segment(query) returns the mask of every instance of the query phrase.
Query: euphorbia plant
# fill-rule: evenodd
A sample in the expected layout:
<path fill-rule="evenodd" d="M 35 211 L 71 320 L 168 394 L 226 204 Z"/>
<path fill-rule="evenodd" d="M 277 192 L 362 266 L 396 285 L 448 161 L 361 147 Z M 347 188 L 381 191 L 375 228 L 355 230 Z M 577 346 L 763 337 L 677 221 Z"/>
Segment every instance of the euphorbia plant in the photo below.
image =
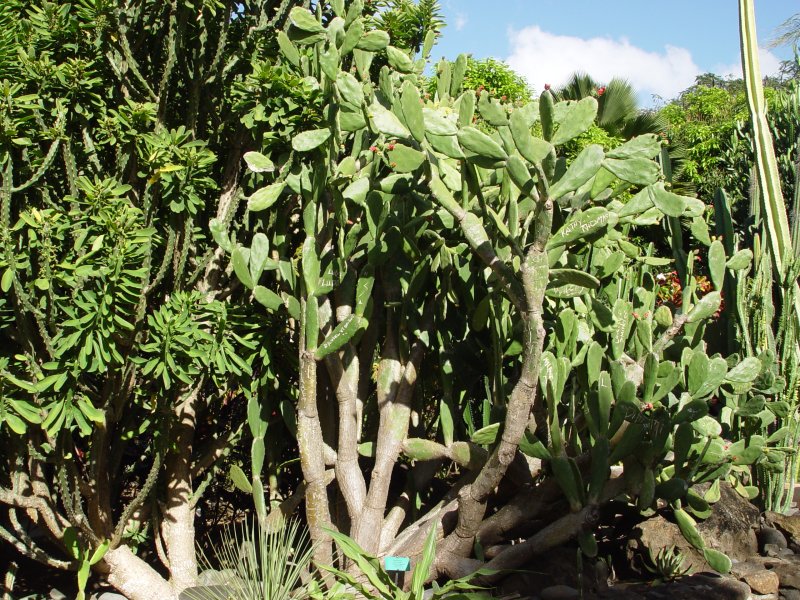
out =
<path fill-rule="evenodd" d="M 331 526 L 348 532 L 368 554 L 420 557 L 427 532 L 435 523 L 440 541 L 430 575 L 461 577 L 484 565 L 495 570 L 519 566 L 529 557 L 577 535 L 589 555 L 597 549 L 590 530 L 600 504 L 623 493 L 644 509 L 660 498 L 670 501 L 683 530 L 699 548 L 703 546 L 685 506 L 704 516 L 709 504 L 689 487 L 727 474 L 731 462 L 706 402 L 722 386 L 748 386 L 760 369 L 751 361 L 735 364 L 705 353 L 704 323 L 720 307 L 719 289 L 699 299 L 689 288 L 679 314 L 664 309 L 654 321 L 657 287 L 650 269 L 670 261 L 645 255 L 627 239 L 631 229 L 653 225 L 665 216 L 690 218 L 703 212 L 702 202 L 669 192 L 654 158 L 661 150 L 655 135 L 640 136 L 610 151 L 589 144 L 568 164 L 558 150 L 595 123 L 597 99 L 556 102 L 548 90 L 537 100 L 517 109 L 461 88 L 467 57 L 439 64 L 435 96 L 426 99 L 419 84 L 430 42 L 418 59 L 392 46 L 385 32 L 365 29 L 361 2 L 330 2 L 330 17 L 296 8 L 279 40 L 283 62 L 320 93 L 322 118 L 317 126 L 293 136 L 287 152 L 253 153 L 247 159 L 262 186 L 250 195 L 251 233 L 236 231 L 237 242 L 218 227 L 218 239 L 229 249 L 233 271 L 269 311 L 285 316 L 298 352 L 297 437 L 303 474 L 307 517 L 320 564 L 332 563 Z M 428 485 L 443 463 L 452 469 L 446 490 L 424 500 Z M 525 529 L 534 517 L 546 515 L 550 525 L 537 532 Z M 705 550 L 710 563 L 722 571 L 729 564 L 713 550 Z M 491 549 L 491 560 L 472 555 L 477 542 Z M 622 462 L 625 475 L 609 480 L 610 465 Z M 490 134 L 472 127 L 476 109 Z M 387 62 L 374 77 L 370 67 L 377 58 Z M 509 545 L 522 532 L 528 542 Z"/>

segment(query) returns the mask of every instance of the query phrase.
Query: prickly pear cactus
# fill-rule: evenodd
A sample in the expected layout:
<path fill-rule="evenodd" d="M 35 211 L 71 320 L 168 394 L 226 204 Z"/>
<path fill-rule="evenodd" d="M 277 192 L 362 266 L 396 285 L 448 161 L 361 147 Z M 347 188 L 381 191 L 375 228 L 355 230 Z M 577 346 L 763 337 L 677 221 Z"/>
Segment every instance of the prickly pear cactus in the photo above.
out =
<path fill-rule="evenodd" d="M 336 2 L 312 12 L 296 7 L 278 38 L 283 61 L 319 93 L 319 120 L 268 155 L 252 152 L 246 158 L 256 189 L 249 197 L 250 232 L 218 232 L 230 251 L 233 272 L 267 310 L 287 317 L 290 337 L 298 343 L 297 437 L 305 480 L 308 522 L 318 544 L 318 560 L 331 561 L 326 467 L 333 466 L 334 480 L 346 502 L 352 537 L 370 553 L 391 553 L 413 546 L 414 534 L 398 535 L 406 509 L 388 506 L 388 481 L 401 455 L 419 464 L 445 460 L 474 473 L 458 495 L 458 526 L 444 532 L 433 572 L 462 576 L 457 558 L 471 555 L 479 531 L 482 541 L 493 520 L 485 515 L 495 490 L 522 452 L 542 461 L 563 492 L 575 517 L 562 522 L 591 555 L 597 546 L 586 525 L 595 506 L 623 492 L 644 511 L 661 499 L 669 502 L 686 538 L 703 548 L 689 512 L 702 519 L 711 500 L 693 492 L 692 485 L 724 477 L 749 449 L 727 447 L 707 406 L 721 388 L 746 389 L 760 372 L 750 359 L 738 363 L 707 354 L 703 340 L 704 325 L 720 309 L 724 263 L 713 276 L 716 289 L 701 297 L 688 289 L 680 313 L 658 305 L 655 270 L 669 263 L 632 243 L 632 234 L 667 217 L 694 219 L 705 210 L 701 201 L 671 193 L 655 158 L 662 150 L 655 135 L 639 136 L 610 151 L 592 143 L 568 161 L 559 150 L 594 125 L 598 106 L 594 98 L 556 103 L 550 92 L 518 108 L 462 88 L 466 57 L 437 65 L 436 94 L 424 94 L 421 75 L 433 41 L 429 36 L 419 58 L 393 46 L 386 32 L 368 29 L 361 2 Z M 435 377 L 443 397 L 413 399 L 418 377 Z M 336 399 L 333 417 L 323 416 L 325 391 L 317 384 L 323 372 Z M 486 566 L 501 569 L 519 565 L 519 553 L 501 553 Z M 725 571 L 730 561 L 706 548 L 706 557 L 713 567 Z M 368 482 L 358 464 L 358 450 L 374 462 Z M 624 476 L 610 480 L 610 465 L 623 464 Z M 478 373 L 454 370 L 457 364 L 477 365 Z M 435 412 L 423 427 L 413 421 Z M 476 406 L 483 406 L 483 422 L 474 417 Z"/>

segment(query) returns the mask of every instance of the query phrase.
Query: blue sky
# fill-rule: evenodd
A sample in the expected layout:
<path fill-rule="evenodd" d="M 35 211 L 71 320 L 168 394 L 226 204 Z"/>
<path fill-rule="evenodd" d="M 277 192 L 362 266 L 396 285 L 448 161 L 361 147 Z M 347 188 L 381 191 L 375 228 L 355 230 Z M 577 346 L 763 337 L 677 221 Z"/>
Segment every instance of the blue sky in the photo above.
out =
<path fill-rule="evenodd" d="M 492 57 L 506 61 L 526 78 L 537 91 L 545 83 L 559 86 L 574 70 L 583 69 L 600 82 L 615 76 L 622 76 L 632 82 L 644 104 L 652 104 L 654 95 L 668 100 L 693 83 L 695 75 L 706 72 L 739 75 L 738 3 L 734 0 L 678 0 L 656 2 L 645 0 L 474 0 L 441 0 L 447 25 L 432 55 L 436 59 L 442 56 L 452 59 L 462 52 L 470 52 L 477 58 Z M 780 24 L 793 14 L 800 12 L 800 3 L 795 0 L 755 0 L 759 44 L 766 46 Z M 775 71 L 780 60 L 792 58 L 791 48 L 785 47 L 761 51 L 761 68 L 765 74 Z"/>

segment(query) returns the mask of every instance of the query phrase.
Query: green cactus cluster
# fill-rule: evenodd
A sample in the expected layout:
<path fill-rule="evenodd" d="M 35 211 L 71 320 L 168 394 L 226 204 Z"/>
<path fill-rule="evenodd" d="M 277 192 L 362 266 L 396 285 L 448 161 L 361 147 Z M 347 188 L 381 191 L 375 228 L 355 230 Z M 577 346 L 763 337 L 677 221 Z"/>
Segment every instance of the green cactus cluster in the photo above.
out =
<path fill-rule="evenodd" d="M 763 372 L 762 361 L 711 354 L 704 340 L 705 329 L 721 308 L 724 282 L 751 263 L 749 251 L 729 252 L 715 241 L 708 252 L 713 290 L 705 294 L 689 285 L 679 313 L 658 304 L 656 274 L 671 261 L 633 243 L 632 233 L 666 219 L 696 221 L 706 210 L 702 202 L 670 192 L 659 166 L 660 144 L 653 134 L 638 137 L 610 150 L 591 143 L 569 159 L 558 150 L 590 128 L 597 117 L 596 99 L 556 102 L 549 92 L 519 108 L 462 87 L 467 57 L 437 64 L 434 95 L 424 93 L 422 73 L 434 38 L 428 37 L 419 57 L 394 47 L 385 32 L 365 29 L 362 2 L 330 2 L 331 13 L 295 8 L 278 39 L 284 63 L 320 94 L 323 119 L 312 128 L 295 134 L 285 151 L 247 155 L 254 189 L 247 200 L 255 234 L 219 232 L 231 255 L 231 270 L 268 311 L 285 317 L 299 350 L 298 437 L 310 530 L 317 543 L 317 560 L 331 561 L 330 523 L 339 524 L 328 504 L 328 466 L 347 507 L 350 534 L 367 552 L 378 555 L 408 547 L 410 537 L 399 530 L 409 513 L 388 503 L 388 479 L 403 459 L 416 466 L 447 461 L 472 474 L 457 502 L 457 527 L 442 533 L 441 552 L 431 572 L 462 576 L 450 558 L 471 555 L 476 537 L 493 521 L 485 511 L 502 479 L 525 480 L 538 460 L 557 483 L 575 516 L 623 492 L 644 511 L 668 502 L 682 531 L 716 569 L 726 571 L 731 562 L 703 544 L 691 517 L 706 518 L 712 499 L 695 491 L 695 485 L 730 478 L 747 494 L 736 469 L 761 459 L 762 448 L 776 439 L 750 438 L 730 445 L 709 408 L 722 393 L 746 394 Z M 430 380 L 442 394 L 434 416 L 415 390 Z M 581 521 L 572 531 L 588 554 L 596 553 L 596 541 Z M 455 365 L 485 363 L 477 377 L 455 373 Z M 519 559 L 502 553 L 486 566 L 509 567 Z M 374 528 L 382 523 L 394 534 L 385 540 L 375 540 Z M 358 466 L 359 453 L 374 465 L 368 478 Z M 624 476 L 610 480 L 611 466 L 622 464 Z M 518 468 L 523 454 L 534 462 Z M 412 477 L 407 492 L 419 494 Z"/>

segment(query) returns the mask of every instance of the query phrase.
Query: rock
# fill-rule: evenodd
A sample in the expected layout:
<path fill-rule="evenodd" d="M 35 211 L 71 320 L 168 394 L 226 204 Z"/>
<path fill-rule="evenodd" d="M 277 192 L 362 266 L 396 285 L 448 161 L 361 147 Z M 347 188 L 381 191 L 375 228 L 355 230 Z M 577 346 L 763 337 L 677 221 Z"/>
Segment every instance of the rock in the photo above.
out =
<path fill-rule="evenodd" d="M 48 600 L 66 600 L 69 598 L 64 594 L 60 590 L 53 588 L 50 592 L 48 596 Z"/>
<path fill-rule="evenodd" d="M 233 581 L 239 579 L 239 577 L 233 569 L 228 569 L 218 570 L 209 569 L 202 572 L 198 575 L 197 583 L 199 587 L 218 585 L 224 586 L 229 584 Z"/>
<path fill-rule="evenodd" d="M 727 482 L 723 482 L 720 487 L 721 496 L 719 501 L 714 504 L 711 516 L 698 524 L 698 529 L 707 546 L 724 553 L 733 560 L 743 561 L 756 554 L 758 550 L 758 544 L 755 531 L 758 527 L 759 519 L 759 509 L 735 491 Z"/>
<path fill-rule="evenodd" d="M 793 589 L 786 588 L 780 590 L 780 598 L 783 600 L 800 600 L 800 591 Z"/>
<path fill-rule="evenodd" d="M 764 547 L 769 544 L 777 546 L 780 548 L 787 548 L 788 544 L 785 536 L 779 530 L 772 527 L 763 527 L 757 532 L 757 537 L 759 548 L 759 552 L 763 554 L 764 552 Z"/>
<path fill-rule="evenodd" d="M 767 512 L 764 516 L 767 524 L 778 529 L 791 538 L 795 544 L 800 544 L 800 514 L 790 515 L 785 515 L 773 512 Z"/>
<path fill-rule="evenodd" d="M 751 589 L 754 592 L 758 594 L 777 594 L 779 587 L 779 576 L 773 571 L 765 569 L 761 569 L 745 574 L 742 579 Z"/>
<path fill-rule="evenodd" d="M 98 596 L 96 596 L 96 600 L 126 600 L 126 597 L 120 594 L 113 592 L 107 591 L 102 593 Z"/>
<path fill-rule="evenodd" d="M 179 600 L 223 600 L 231 597 L 231 590 L 228 586 L 222 585 L 210 585 L 206 586 L 197 586 L 186 589 L 179 594 Z"/>
<path fill-rule="evenodd" d="M 701 573 L 679 579 L 671 583 L 655 587 L 645 593 L 642 597 L 648 600 L 747 600 L 751 597 L 751 590 L 747 584 L 728 577 L 724 577 L 708 573 Z"/>
<path fill-rule="evenodd" d="M 565 585 L 555 585 L 542 589 L 539 593 L 541 600 L 577 600 L 580 598 L 580 594 L 578 590 L 572 587 Z"/>
<path fill-rule="evenodd" d="M 766 544 L 764 547 L 763 555 L 769 557 L 780 558 L 793 556 L 794 552 L 788 548 L 782 548 L 775 544 Z"/>
<path fill-rule="evenodd" d="M 772 571 L 778 575 L 780 588 L 792 588 L 796 590 L 800 590 L 800 565 L 793 561 L 785 561 L 773 567 Z"/>
<path fill-rule="evenodd" d="M 711 517 L 699 523 L 697 528 L 707 546 L 724 553 L 734 561 L 745 561 L 758 553 L 758 543 L 755 531 L 758 525 L 759 510 L 747 500 L 743 498 L 727 483 L 722 483 L 720 487 L 721 496 L 719 501 L 713 505 Z M 674 546 L 684 555 L 683 567 L 695 572 L 711 569 L 701 554 L 686 541 L 677 525 L 659 515 L 642 522 L 632 530 L 627 546 L 627 558 L 631 564 L 649 564 L 649 552 L 654 556 L 662 549 Z M 640 574 L 647 575 L 645 569 L 639 569 Z"/>
<path fill-rule="evenodd" d="M 642 522 L 633 529 L 626 548 L 627 558 L 632 567 L 640 566 L 639 572 L 646 577 L 653 577 L 644 567 L 644 565 L 652 566 L 650 556 L 655 557 L 661 549 L 674 547 L 680 552 L 684 559 L 682 567 L 695 571 L 707 569 L 708 567 L 702 555 L 698 552 L 686 541 L 677 525 L 659 515 Z"/>

